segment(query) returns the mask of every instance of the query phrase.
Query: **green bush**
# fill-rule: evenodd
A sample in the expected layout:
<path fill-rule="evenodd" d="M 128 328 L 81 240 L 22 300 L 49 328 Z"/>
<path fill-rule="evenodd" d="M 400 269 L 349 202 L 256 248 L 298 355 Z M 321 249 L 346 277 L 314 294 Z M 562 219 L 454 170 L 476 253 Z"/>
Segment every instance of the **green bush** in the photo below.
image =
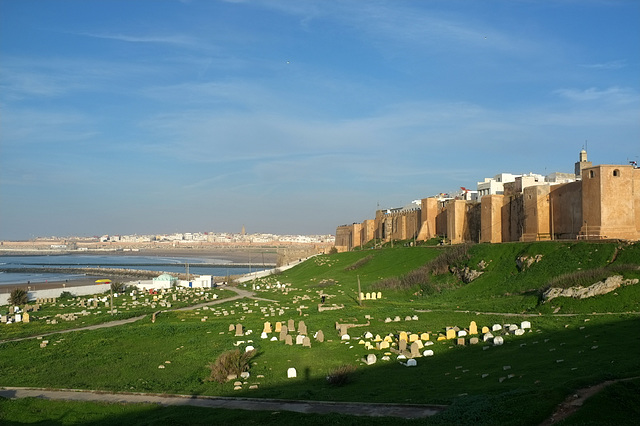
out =
<path fill-rule="evenodd" d="M 245 352 L 241 352 L 239 349 L 224 352 L 217 358 L 215 362 L 209 364 L 208 367 L 212 371 L 208 381 L 215 381 L 219 383 L 225 383 L 230 375 L 234 375 L 239 378 L 241 373 L 249 370 L 251 358 L 256 355 L 256 349 Z"/>
<path fill-rule="evenodd" d="M 354 263 L 344 268 L 345 271 L 350 271 L 355 270 L 365 265 L 370 261 L 373 259 L 373 255 L 370 255 L 360 259 Z"/>
<path fill-rule="evenodd" d="M 15 288 L 15 289 L 11 291 L 9 299 L 10 303 L 17 306 L 26 304 L 28 300 L 28 293 L 26 290 L 19 288 Z"/>
<path fill-rule="evenodd" d="M 331 371 L 327 376 L 327 381 L 330 385 L 335 386 L 342 386 L 348 383 L 352 380 L 353 373 L 356 371 L 356 366 L 350 365 L 343 365 Z"/>
<path fill-rule="evenodd" d="M 125 290 L 126 286 L 124 283 L 120 282 L 112 282 L 111 285 L 111 290 L 115 293 L 123 293 Z"/>

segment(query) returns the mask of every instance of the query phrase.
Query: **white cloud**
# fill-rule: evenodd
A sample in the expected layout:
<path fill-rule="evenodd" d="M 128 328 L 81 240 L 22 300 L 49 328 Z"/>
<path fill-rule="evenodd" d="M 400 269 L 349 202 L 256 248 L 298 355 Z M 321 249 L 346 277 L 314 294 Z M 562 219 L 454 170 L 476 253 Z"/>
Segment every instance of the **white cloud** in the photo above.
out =
<path fill-rule="evenodd" d="M 600 89 L 593 87 L 586 89 L 557 89 L 554 93 L 570 100 L 582 102 L 598 101 L 622 104 L 637 102 L 638 98 L 637 92 L 631 88 L 623 88 L 614 86 L 606 89 Z"/>
<path fill-rule="evenodd" d="M 182 34 L 164 35 L 131 35 L 119 33 L 86 33 L 76 33 L 79 35 L 95 38 L 104 39 L 134 43 L 154 43 L 175 45 L 188 46 L 198 46 L 198 41 L 196 38 Z"/>

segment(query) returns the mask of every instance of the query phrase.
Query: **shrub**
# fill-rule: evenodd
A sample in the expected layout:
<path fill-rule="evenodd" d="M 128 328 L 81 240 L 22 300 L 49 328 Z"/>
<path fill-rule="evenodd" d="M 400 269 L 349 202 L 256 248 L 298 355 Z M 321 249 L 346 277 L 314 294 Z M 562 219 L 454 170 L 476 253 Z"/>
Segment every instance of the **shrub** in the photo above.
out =
<path fill-rule="evenodd" d="M 335 280 L 331 279 L 324 279 L 318 283 L 317 286 L 319 288 L 323 288 L 331 286 L 336 284 L 337 283 Z"/>
<path fill-rule="evenodd" d="M 363 266 L 373 259 L 373 255 L 370 255 L 360 259 L 354 263 L 344 268 L 344 271 L 348 271 L 355 270 Z"/>
<path fill-rule="evenodd" d="M 15 289 L 11 291 L 9 299 L 10 303 L 17 306 L 18 305 L 23 305 L 27 303 L 28 299 L 28 293 L 26 290 L 19 288 L 15 288 Z"/>
<path fill-rule="evenodd" d="M 115 293 L 121 293 L 125 291 L 126 286 L 124 283 L 120 282 L 112 282 L 111 285 L 111 290 Z"/>
<path fill-rule="evenodd" d="M 446 249 L 437 257 L 429 263 L 431 270 L 434 275 L 441 275 L 450 271 L 450 266 L 460 266 L 459 264 L 463 263 L 469 259 L 469 244 L 458 244 L 450 247 Z"/>
<path fill-rule="evenodd" d="M 211 374 L 208 381 L 215 381 L 221 383 L 225 383 L 230 375 L 234 375 L 238 378 L 242 372 L 250 370 L 250 360 L 256 353 L 256 349 L 242 353 L 239 349 L 223 352 L 215 361 L 207 366 L 211 369 Z"/>
<path fill-rule="evenodd" d="M 328 253 L 330 255 L 339 253 L 338 252 L 338 251 L 336 247 L 335 246 L 331 247 L 331 248 Z"/>
<path fill-rule="evenodd" d="M 67 291 L 62 291 L 59 297 L 59 298 L 64 299 L 71 299 L 75 297 L 71 292 Z"/>
<path fill-rule="evenodd" d="M 353 373 L 356 371 L 356 366 L 350 365 L 343 365 L 333 370 L 328 374 L 326 378 L 328 383 L 333 386 L 342 386 L 346 384 L 352 380 Z"/>

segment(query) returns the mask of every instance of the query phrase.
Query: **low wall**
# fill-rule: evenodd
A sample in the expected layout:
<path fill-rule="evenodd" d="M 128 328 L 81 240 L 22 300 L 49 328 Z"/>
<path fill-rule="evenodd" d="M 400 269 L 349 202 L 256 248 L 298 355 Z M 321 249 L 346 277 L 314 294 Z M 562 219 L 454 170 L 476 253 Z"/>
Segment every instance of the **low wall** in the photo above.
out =
<path fill-rule="evenodd" d="M 85 296 L 104 293 L 110 290 L 110 284 L 100 284 L 98 285 L 82 286 L 62 288 L 28 291 L 28 301 L 30 302 L 35 301 L 40 298 L 58 298 L 63 291 L 67 291 L 76 296 Z M 0 305 L 7 305 L 9 302 L 9 298 L 10 294 L 6 293 L 4 294 L 0 294 Z"/>

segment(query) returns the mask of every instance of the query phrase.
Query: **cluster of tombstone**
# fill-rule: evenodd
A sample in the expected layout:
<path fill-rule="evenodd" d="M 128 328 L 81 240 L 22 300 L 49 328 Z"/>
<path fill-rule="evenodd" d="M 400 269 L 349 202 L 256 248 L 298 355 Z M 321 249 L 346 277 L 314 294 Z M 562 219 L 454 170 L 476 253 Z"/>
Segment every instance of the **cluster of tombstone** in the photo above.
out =
<path fill-rule="evenodd" d="M 279 321 L 273 325 L 268 321 L 263 324 L 263 330 L 261 334 L 261 339 L 268 339 L 271 341 L 282 341 L 287 345 L 294 345 L 294 335 L 290 334 L 296 332 L 295 322 L 292 318 L 285 324 Z M 308 330 L 304 321 L 298 321 L 297 336 L 295 336 L 295 344 L 305 347 L 311 347 L 311 340 L 308 335 Z M 250 330 L 245 331 L 242 324 L 230 324 L 229 331 L 234 331 L 236 338 L 250 334 Z M 318 330 L 313 336 L 317 342 L 324 342 L 324 334 L 322 330 Z M 274 336 L 270 337 L 268 336 L 273 333 L 278 333 L 278 337 Z"/>
<path fill-rule="evenodd" d="M 22 310 L 19 306 L 10 306 L 7 314 L 0 315 L 0 324 L 9 324 L 22 322 L 25 323 L 29 323 L 31 319 L 29 312 L 37 312 L 40 308 L 40 304 L 32 305 L 27 304 Z"/>
<path fill-rule="evenodd" d="M 395 335 L 391 333 L 383 337 L 366 332 L 358 343 L 364 346 L 366 350 L 388 350 L 381 359 L 389 360 L 392 353 L 397 354 L 397 360 L 408 360 L 402 364 L 410 367 L 417 365 L 414 358 L 434 355 L 433 350 L 426 348 L 434 344 L 429 333 L 413 333 L 402 331 Z M 460 329 L 456 327 L 446 327 L 446 334 L 439 333 L 437 341 L 455 340 L 458 345 L 475 344 L 479 343 L 481 338 L 483 342 L 489 342 L 496 346 L 504 344 L 504 335 L 523 335 L 526 329 L 531 329 L 531 322 L 523 321 L 519 324 L 495 324 L 490 328 L 485 326 L 479 330 L 475 321 L 471 321 L 467 329 Z M 374 354 L 369 354 L 361 361 L 368 365 L 376 363 L 378 357 Z M 347 341 L 350 337 L 345 334 L 343 340 L 347 336 Z"/>
<path fill-rule="evenodd" d="M 366 293 L 360 292 L 360 300 L 372 300 L 381 299 L 382 297 L 382 293 L 380 292 L 368 292 Z"/>

